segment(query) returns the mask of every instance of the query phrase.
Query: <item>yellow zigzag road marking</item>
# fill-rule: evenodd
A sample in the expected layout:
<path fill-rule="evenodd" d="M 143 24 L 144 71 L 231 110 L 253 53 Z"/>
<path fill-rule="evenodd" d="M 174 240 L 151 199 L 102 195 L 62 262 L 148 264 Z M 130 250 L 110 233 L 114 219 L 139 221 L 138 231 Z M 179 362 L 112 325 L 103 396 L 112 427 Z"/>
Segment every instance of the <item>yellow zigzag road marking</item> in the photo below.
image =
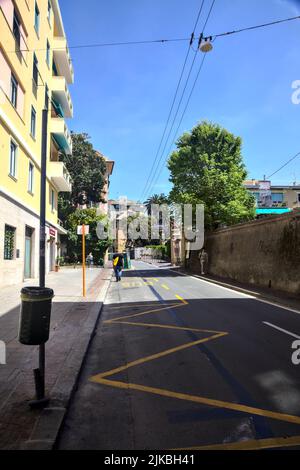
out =
<path fill-rule="evenodd" d="M 177 304 L 171 304 L 165 307 L 153 309 L 145 311 L 138 313 L 116 318 L 111 320 L 107 320 L 103 323 L 111 323 L 116 322 L 119 320 L 136 317 L 146 315 L 144 314 L 153 313 L 159 311 L 165 310 L 171 308 L 181 307 L 184 304 L 175 303 Z"/>
<path fill-rule="evenodd" d="M 207 338 L 203 338 L 199 340 L 181 345 L 152 355 L 141 358 L 119 367 L 96 375 L 91 378 L 92 381 L 97 382 L 98 378 L 108 377 L 109 376 L 114 375 L 125 370 L 134 366 L 142 364 L 165 356 L 174 353 L 178 351 L 183 350 L 201 343 L 226 335 L 228 333 L 219 332 L 219 333 Z M 122 323 L 124 322 L 119 322 Z"/>
<path fill-rule="evenodd" d="M 132 308 L 140 307 L 144 307 L 145 306 L 145 302 L 144 304 L 139 304 L 131 303 L 128 305 L 116 306 L 112 307 L 111 308 L 109 304 L 105 304 L 107 305 L 105 306 L 111 309 L 127 309 L 131 307 Z M 152 304 L 147 304 L 147 307 L 156 306 L 157 306 L 157 302 L 156 302 Z M 165 304 L 163 303 L 160 305 L 165 305 L 167 306 L 169 304 Z"/>
<path fill-rule="evenodd" d="M 211 340 L 219 338 L 228 334 L 227 332 L 219 332 L 211 330 L 205 330 L 193 328 L 187 328 L 161 324 L 125 322 L 124 320 L 172 308 L 180 307 L 188 304 L 188 302 L 176 293 L 176 297 L 181 303 L 172 304 L 158 308 L 105 321 L 105 323 L 124 323 L 128 325 L 181 330 L 201 332 L 214 333 L 212 336 L 200 339 L 196 341 L 188 343 L 139 359 L 109 371 L 92 376 L 89 381 L 121 389 L 129 389 L 158 395 L 164 397 L 178 399 L 214 407 L 228 409 L 249 414 L 252 414 L 295 424 L 300 424 L 300 417 L 296 416 L 253 407 L 241 404 L 212 399 L 204 397 L 175 392 L 169 390 L 112 380 L 104 379 L 113 375 L 135 366 L 157 359 Z M 219 449 L 251 449 L 287 446 L 300 445 L 300 436 L 286 438 L 276 438 L 238 442 L 233 443 L 194 447 L 184 450 Z"/>
<path fill-rule="evenodd" d="M 158 395 L 165 397 L 178 399 L 215 407 L 229 409 L 250 414 L 258 415 L 281 421 L 289 422 L 295 424 L 300 424 L 300 417 L 271 411 L 240 404 L 222 401 L 208 398 L 170 391 L 163 389 L 145 386 L 137 384 L 128 383 L 117 381 L 109 380 L 102 378 L 107 374 L 100 374 L 90 378 L 90 381 L 109 386 L 124 389 L 131 389 Z"/>
<path fill-rule="evenodd" d="M 165 284 L 161 284 L 161 288 L 162 287 L 166 290 L 170 290 L 170 288 Z"/>
<path fill-rule="evenodd" d="M 174 451 L 203 450 L 251 450 L 272 448 L 283 447 L 287 447 L 300 445 L 300 436 L 293 436 L 291 437 L 269 438 L 254 440 L 248 440 L 244 441 L 227 443 L 223 444 L 216 444 L 204 446 L 190 447 L 183 448 L 179 449 L 170 449 Z"/>
<path fill-rule="evenodd" d="M 143 323 L 139 322 L 139 323 L 123 321 L 119 321 L 117 322 L 113 322 L 111 323 L 116 323 L 121 324 L 119 323 L 126 324 L 136 326 L 152 327 L 157 328 L 173 329 L 186 331 L 190 331 L 208 333 L 215 333 L 225 335 L 229 333 L 225 332 L 222 332 L 213 330 L 209 330 L 193 328 L 180 327 L 166 324 L 161 324 Z M 208 337 L 207 340 L 212 338 L 213 337 Z"/>

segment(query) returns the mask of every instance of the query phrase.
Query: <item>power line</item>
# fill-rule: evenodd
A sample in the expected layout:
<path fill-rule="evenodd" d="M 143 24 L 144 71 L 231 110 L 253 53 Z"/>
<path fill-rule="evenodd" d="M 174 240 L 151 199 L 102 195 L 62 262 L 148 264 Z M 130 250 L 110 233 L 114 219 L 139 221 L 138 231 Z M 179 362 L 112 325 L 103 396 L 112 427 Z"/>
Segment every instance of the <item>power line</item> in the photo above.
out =
<path fill-rule="evenodd" d="M 168 127 L 173 109 L 175 104 L 179 89 L 185 69 L 189 55 L 190 51 L 194 38 L 194 34 L 198 24 L 199 20 L 204 4 L 204 0 L 202 1 L 191 36 L 190 41 L 185 58 L 179 79 L 177 85 L 170 109 L 161 139 L 150 171 L 140 199 L 142 199 L 145 192 L 146 192 L 151 176 L 156 164 L 161 147 Z"/>
<path fill-rule="evenodd" d="M 275 25 L 286 22 L 291 21 L 298 19 L 300 19 L 300 16 L 294 16 L 296 17 L 292 17 L 267 23 L 257 25 L 243 28 L 236 30 L 231 31 L 212 35 L 209 36 L 214 38 L 214 39 L 219 37 L 226 36 L 243 32 L 253 30 L 270 26 Z"/>
<path fill-rule="evenodd" d="M 67 46 L 68 49 L 97 48 L 104 47 L 122 46 L 131 45 L 135 45 L 152 44 L 157 43 L 180 42 L 186 42 L 190 40 L 190 38 L 167 38 L 165 39 L 146 40 L 132 41 L 122 42 L 100 43 L 95 43 L 76 45 Z M 45 51 L 48 49 L 44 48 L 30 49 L 29 48 L 23 49 L 18 49 L 16 50 L 7 51 L 7 53 L 26 52 L 32 52 Z M 55 51 L 65 51 L 67 47 L 58 47 L 54 48 L 50 48 L 50 50 Z"/>
<path fill-rule="evenodd" d="M 156 183 L 159 177 L 162 170 L 163 166 L 167 159 L 167 157 L 161 166 L 159 166 L 161 162 L 170 136 L 178 114 L 180 106 L 182 102 L 185 93 L 195 60 L 198 51 L 198 47 L 195 52 L 194 59 L 189 72 L 184 89 L 183 90 L 179 104 L 177 108 L 176 113 L 174 118 L 162 153 L 161 154 L 157 167 L 150 183 L 148 192 L 150 193 L 152 189 Z M 179 128 L 181 124 L 189 103 L 197 81 L 203 66 L 205 55 L 202 60 L 188 99 L 180 119 L 180 121 L 175 133 L 175 138 Z M 199 40 L 203 37 L 204 31 L 211 14 L 213 8 L 216 0 L 213 0 L 205 22 Z M 174 143 L 175 139 L 171 143 L 170 150 Z"/>
<path fill-rule="evenodd" d="M 104 47 L 124 46 L 129 45 L 138 45 L 159 43 L 178 42 L 184 42 L 190 41 L 190 37 L 187 38 L 171 38 L 148 40 L 127 41 L 119 42 L 90 43 L 75 45 L 68 46 L 68 49 L 95 48 Z M 243 28 L 227 32 L 210 35 L 208 36 L 215 38 L 240 33 L 246 31 L 253 30 L 295 20 L 300 18 L 300 16 L 295 16 L 271 22 L 248 27 Z M 45 51 L 48 49 L 46 48 L 28 49 L 30 48 L 22 49 L 17 49 L 5 52 L 7 53 L 25 52 L 40 51 Z M 65 47 L 61 47 L 57 48 L 50 48 L 50 50 L 55 51 L 65 50 Z"/>
<path fill-rule="evenodd" d="M 179 129 L 186 111 L 192 95 L 194 89 L 203 65 L 205 56 L 204 57 L 201 63 L 195 80 L 185 107 L 178 126 L 174 135 L 174 139 L 169 149 L 166 157 L 158 172 L 156 177 L 151 184 L 151 189 L 156 183 L 159 177 L 164 165 L 167 160 L 172 147 L 175 142 L 177 133 Z M 278 24 L 285 22 L 292 21 L 300 18 L 300 16 L 293 17 L 262 24 L 236 30 L 224 33 L 209 36 L 215 39 L 214 40 L 218 37 L 225 36 L 242 32 L 256 29 Z M 267 178 L 269 178 L 275 174 L 283 168 L 300 154 L 299 152 L 287 162 L 279 169 Z"/>
<path fill-rule="evenodd" d="M 196 76 L 192 87 L 189 96 L 182 114 L 178 125 L 173 137 L 172 143 L 171 144 L 166 155 L 166 157 L 161 166 L 155 180 L 154 181 L 152 187 L 156 184 L 162 171 L 164 166 L 167 161 L 173 145 L 175 144 L 177 134 L 181 125 L 186 112 L 191 98 L 195 88 L 197 82 L 205 60 L 206 56 L 205 54 L 202 59 L 201 63 Z"/>
<path fill-rule="evenodd" d="M 278 169 L 266 178 L 268 178 L 269 179 L 284 168 L 285 167 L 292 161 L 297 158 L 300 154 L 300 152 L 299 152 L 291 158 Z"/>
<path fill-rule="evenodd" d="M 149 188 L 147 188 L 149 193 L 153 186 L 153 181 L 156 176 L 157 172 L 158 169 L 164 154 L 171 134 L 177 117 L 179 112 L 179 110 L 183 100 L 185 92 L 187 88 L 190 77 L 194 66 L 196 57 L 198 50 L 196 50 L 193 59 L 192 63 L 190 67 L 186 81 L 175 113 L 174 117 L 165 142 L 164 146 L 157 164 L 157 166 L 152 176 L 149 186 Z"/>

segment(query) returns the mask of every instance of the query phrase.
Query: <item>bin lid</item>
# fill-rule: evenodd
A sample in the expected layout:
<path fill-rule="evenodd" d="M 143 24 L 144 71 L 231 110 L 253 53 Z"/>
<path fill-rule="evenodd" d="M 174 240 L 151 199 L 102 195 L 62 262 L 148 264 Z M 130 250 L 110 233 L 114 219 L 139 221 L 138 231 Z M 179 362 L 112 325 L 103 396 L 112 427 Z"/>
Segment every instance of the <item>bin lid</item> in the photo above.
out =
<path fill-rule="evenodd" d="M 23 287 L 21 290 L 21 295 L 26 297 L 35 298 L 45 298 L 50 299 L 54 297 L 54 293 L 53 289 L 45 287 L 31 286 L 27 286 L 29 287 Z"/>

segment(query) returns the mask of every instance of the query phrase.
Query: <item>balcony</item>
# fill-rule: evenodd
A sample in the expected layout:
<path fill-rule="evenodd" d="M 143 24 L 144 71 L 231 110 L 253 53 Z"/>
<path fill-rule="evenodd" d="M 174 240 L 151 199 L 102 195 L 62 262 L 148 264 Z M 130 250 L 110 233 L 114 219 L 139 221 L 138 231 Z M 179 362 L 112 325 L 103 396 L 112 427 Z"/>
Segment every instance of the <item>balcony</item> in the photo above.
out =
<path fill-rule="evenodd" d="M 71 192 L 72 190 L 72 184 L 70 175 L 66 168 L 64 163 L 59 161 L 55 162 L 56 161 L 50 161 L 48 164 L 48 174 L 50 177 L 53 183 L 60 193 L 61 192 Z"/>
<path fill-rule="evenodd" d="M 71 98 L 65 77 L 61 76 L 52 76 L 52 95 L 55 100 L 61 105 L 63 111 L 66 118 L 73 118 L 73 106 Z"/>
<path fill-rule="evenodd" d="M 50 121 L 50 131 L 59 147 L 65 154 L 70 155 L 72 154 L 72 139 L 64 118 L 58 117 L 52 117 Z"/>
<path fill-rule="evenodd" d="M 55 37 L 53 44 L 53 51 L 54 59 L 60 75 L 65 77 L 68 84 L 72 84 L 74 81 L 74 74 L 73 67 L 69 51 L 67 44 L 67 41 L 65 37 Z"/>

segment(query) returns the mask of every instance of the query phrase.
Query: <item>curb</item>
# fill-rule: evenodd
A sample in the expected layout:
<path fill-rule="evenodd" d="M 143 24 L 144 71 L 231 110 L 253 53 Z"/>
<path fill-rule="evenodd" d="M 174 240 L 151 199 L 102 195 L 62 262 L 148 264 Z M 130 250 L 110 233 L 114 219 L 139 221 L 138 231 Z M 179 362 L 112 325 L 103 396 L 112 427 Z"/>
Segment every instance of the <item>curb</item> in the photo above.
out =
<path fill-rule="evenodd" d="M 239 292 L 246 295 L 249 295 L 255 298 L 259 301 L 267 303 L 285 309 L 300 313 L 300 308 L 297 304 L 295 307 L 295 301 L 300 302 L 298 298 L 293 296 L 289 297 L 282 297 L 262 292 L 257 292 L 255 289 L 255 285 L 253 290 L 233 284 L 229 283 L 228 280 L 216 279 L 197 274 L 191 271 L 186 270 L 179 266 L 172 266 L 172 268 L 165 268 L 170 270 L 173 268 L 179 268 L 177 273 L 183 276 L 191 277 L 211 283 L 225 288 L 231 290 Z M 148 262 L 142 261 L 152 266 L 158 268 L 160 267 Z"/>
<path fill-rule="evenodd" d="M 184 276 L 190 276 L 195 278 L 201 280 L 223 287 L 227 289 L 239 292 L 243 294 L 251 296 L 259 301 L 263 302 L 285 309 L 300 313 L 300 308 L 294 305 L 293 301 L 298 301 L 299 299 L 293 297 L 289 298 L 273 296 L 270 292 L 269 296 L 267 293 L 259 292 L 252 290 L 233 284 L 223 281 L 219 279 L 215 279 L 195 274 L 191 272 L 183 270 L 178 271 L 178 273 Z"/>
<path fill-rule="evenodd" d="M 56 442 L 65 417 L 80 374 L 83 363 L 87 354 L 102 311 L 103 306 L 112 277 L 112 272 L 109 277 L 105 282 L 95 301 L 101 304 L 99 309 L 95 310 L 95 307 L 91 309 L 91 316 L 93 316 L 93 320 L 85 332 L 87 340 L 83 346 L 82 354 L 80 358 L 75 356 L 79 354 L 74 351 L 74 361 L 77 362 L 77 367 L 72 366 L 73 372 L 67 379 L 68 395 L 65 399 L 60 400 L 58 396 L 61 396 L 59 379 L 51 393 L 53 406 L 49 406 L 42 411 L 34 427 L 29 439 L 21 444 L 20 450 L 52 450 Z"/>

